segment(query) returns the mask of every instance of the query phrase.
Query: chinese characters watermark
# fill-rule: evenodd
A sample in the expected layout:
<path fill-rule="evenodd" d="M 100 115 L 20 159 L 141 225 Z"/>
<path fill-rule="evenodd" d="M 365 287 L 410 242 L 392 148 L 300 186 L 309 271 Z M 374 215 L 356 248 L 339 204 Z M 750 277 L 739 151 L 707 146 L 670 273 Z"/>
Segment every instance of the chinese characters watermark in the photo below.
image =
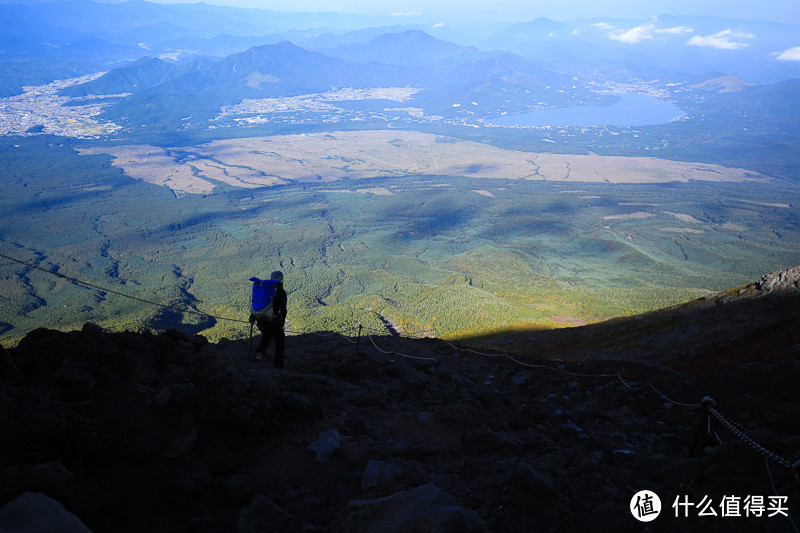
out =
<path fill-rule="evenodd" d="M 649 522 L 657 518 L 661 510 L 661 501 L 657 494 L 651 491 L 643 490 L 636 493 L 631 500 L 630 505 L 631 512 L 636 519 L 642 522 Z"/>
<path fill-rule="evenodd" d="M 711 497 L 703 495 L 701 499 L 692 501 L 688 495 L 677 495 L 672 505 L 675 518 L 704 517 L 716 517 L 771 518 L 781 516 L 789 518 L 788 496 L 778 496 L 750 495 L 746 496 L 724 495 L 716 501 Z M 647 490 L 643 490 L 636 493 L 631 499 L 629 508 L 634 518 L 642 522 L 649 522 L 655 520 L 661 512 L 662 508 L 661 500 L 655 492 Z"/>
<path fill-rule="evenodd" d="M 750 495 L 743 497 L 728 495 L 723 496 L 719 504 L 715 505 L 712 499 L 705 495 L 698 503 L 690 502 L 688 496 L 677 495 L 672 505 L 675 512 L 675 517 L 690 517 L 690 509 L 694 507 L 697 516 L 744 517 L 761 517 L 765 516 L 769 518 L 781 515 L 788 518 L 788 496 L 776 496 Z"/>

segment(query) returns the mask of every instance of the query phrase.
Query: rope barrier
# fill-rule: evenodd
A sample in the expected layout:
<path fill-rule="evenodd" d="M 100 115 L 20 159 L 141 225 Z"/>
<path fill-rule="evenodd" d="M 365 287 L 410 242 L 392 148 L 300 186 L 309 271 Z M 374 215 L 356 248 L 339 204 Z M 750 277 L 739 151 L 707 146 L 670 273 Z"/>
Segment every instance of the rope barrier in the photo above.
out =
<path fill-rule="evenodd" d="M 639 387 L 635 387 L 626 382 L 619 371 L 614 374 L 585 374 L 572 372 L 541 364 L 530 364 L 519 360 L 504 352 L 496 354 L 483 353 L 467 348 L 461 348 L 448 341 L 443 341 L 454 350 L 467 352 L 490 357 L 504 357 L 522 366 L 529 368 L 542 368 L 577 377 L 615 377 L 621 382 L 623 386 L 633 391 L 640 391 L 648 388 L 664 400 L 679 406 L 690 408 L 706 407 L 709 414 L 715 417 L 737 436 L 764 456 L 766 460 L 770 459 L 791 470 L 797 478 L 800 468 L 800 460 L 793 465 L 786 459 L 763 447 L 751 438 L 734 422 L 728 420 L 715 408 L 716 403 L 711 397 L 704 397 L 701 402 L 691 403 L 679 402 L 660 392 L 652 383 Z M 384 354 L 394 354 L 414 359 L 433 360 L 435 358 L 422 358 L 396 352 L 391 352 L 383 350 L 377 346 L 371 336 L 368 336 L 374 347 Z M 709 415 L 707 432 L 711 436 L 710 417 Z M 722 441 L 717 433 L 712 433 L 721 445 Z M 797 528 L 792 520 L 792 525 Z"/>
<path fill-rule="evenodd" d="M 542 368 L 556 372 L 577 377 L 603 378 L 610 377 L 617 377 L 624 386 L 632 390 L 636 391 L 644 389 L 645 387 L 634 388 L 626 383 L 619 372 L 612 374 L 591 374 L 577 373 L 568 371 L 542 364 L 532 364 L 521 361 L 504 352 L 497 354 L 491 354 L 479 352 L 469 349 L 461 349 L 446 341 L 444 341 L 454 349 L 473 353 L 484 356 L 495 357 L 504 357 L 520 365 L 530 368 Z M 674 404 L 690 408 L 696 408 L 702 405 L 699 403 L 689 403 L 679 402 L 670 398 L 662 393 L 651 384 L 649 382 L 647 386 L 651 389 L 661 398 Z"/>
<path fill-rule="evenodd" d="M 182 308 L 148 300 L 81 280 L 50 270 L 46 269 L 25 261 L 20 260 L 4 254 L 0 253 L 1 257 L 28 267 L 65 279 L 76 284 L 81 285 L 141 302 L 178 312 L 188 313 L 215 319 L 241 323 L 248 323 L 250 321 L 217 316 L 207 313 L 186 308 Z"/>
<path fill-rule="evenodd" d="M 668 397 L 660 392 L 650 383 L 647 385 L 659 396 L 663 399 L 677 405 L 689 408 L 694 408 L 701 407 L 701 403 L 695 403 L 691 404 L 678 402 Z"/>
<path fill-rule="evenodd" d="M 775 495 L 781 497 L 777 490 L 772 476 L 770 467 L 769 466 L 769 461 L 765 456 L 765 465 L 767 472 L 773 491 Z M 800 531 L 794 521 L 791 515 L 787 514 L 786 516 L 792 525 L 796 533 L 800 533 Z"/>
<path fill-rule="evenodd" d="M 406 358 L 418 360 L 436 361 L 436 357 L 424 357 L 414 356 L 399 352 L 393 351 L 386 351 L 378 347 L 371 335 L 367 335 L 367 336 L 375 348 L 382 353 L 387 354 L 394 354 Z"/>
<path fill-rule="evenodd" d="M 578 377 L 612 377 L 617 374 L 585 374 L 572 372 L 542 364 L 536 364 L 526 363 L 515 358 L 506 352 L 503 352 L 492 354 L 481 352 L 468 348 L 460 348 L 445 340 L 444 342 L 450 346 L 455 350 L 472 353 L 483 356 L 492 357 L 501 357 L 506 358 L 519 365 L 529 368 L 542 368 L 569 375 L 572 375 Z"/>
<path fill-rule="evenodd" d="M 215 319 L 248 324 L 249 321 L 213 315 L 205 312 L 163 304 L 124 293 L 71 277 L 7 255 L 0 253 L 1 257 L 28 267 L 65 279 L 74 283 L 134 300 L 174 311 L 202 316 Z M 528 368 L 543 368 L 557 372 L 578 377 L 618 377 L 625 387 L 632 388 L 626 384 L 619 374 L 583 374 L 571 372 L 541 364 L 535 365 L 521 361 L 504 352 L 496 354 L 483 353 L 469 348 L 464 349 L 457 347 L 448 341 L 444 341 L 453 349 L 487 357 L 501 357 L 509 359 L 515 363 Z M 408 358 L 422 360 L 435 360 L 435 358 L 426 358 L 395 352 L 386 352 L 378 347 L 370 335 L 367 335 L 375 348 L 384 353 L 391 353 Z M 650 385 L 654 392 L 664 399 L 678 405 L 689 407 L 696 407 L 700 404 L 687 404 L 675 401 L 669 398 Z M 298 333 L 287 329 L 286 333 Z"/>
<path fill-rule="evenodd" d="M 788 469 L 792 470 L 792 464 L 784 458 L 765 448 L 756 442 L 733 423 L 728 420 L 718 411 L 710 403 L 706 403 L 706 407 L 711 415 L 719 421 L 729 430 L 751 447 L 766 458 L 771 459 L 782 466 Z"/>
<path fill-rule="evenodd" d="M 614 374 L 585 374 L 572 372 L 542 364 L 532 364 L 521 361 L 504 352 L 498 353 L 484 353 L 468 348 L 461 348 L 445 340 L 444 342 L 455 350 L 493 358 L 506 358 L 515 363 L 528 368 L 541 368 L 576 377 L 615 377 L 627 388 L 633 391 L 640 391 L 648 387 L 661 398 L 674 404 L 689 408 L 705 406 L 709 414 L 708 425 L 708 432 L 710 436 L 710 416 L 714 417 L 739 438 L 764 456 L 771 482 L 772 478 L 768 463 L 769 458 L 792 471 L 796 478 L 800 469 L 800 460 L 793 464 L 784 458 L 763 447 L 748 436 L 740 426 L 724 417 L 716 408 L 716 401 L 706 396 L 700 403 L 686 403 L 678 402 L 663 394 L 650 383 L 642 387 L 633 387 L 623 379 L 619 371 Z M 250 321 L 218 316 L 190 309 L 167 305 L 138 297 L 65 275 L 13 257 L 0 253 L 0 257 L 17 263 L 67 280 L 73 283 L 177 312 L 188 313 L 215 319 L 248 324 Z M 436 361 L 436 357 L 419 357 L 395 351 L 387 351 L 380 348 L 375 342 L 371 334 L 366 335 L 374 347 L 381 353 L 415 360 Z M 352 343 L 358 344 L 339 332 L 326 333 L 313 333 L 320 336 L 329 336 L 338 335 Z M 358 325 L 359 337 L 363 326 Z M 796 531 L 798 527 L 791 521 Z M 285 330 L 290 333 L 298 333 L 290 330 Z M 720 443 L 719 436 L 714 433 Z"/>

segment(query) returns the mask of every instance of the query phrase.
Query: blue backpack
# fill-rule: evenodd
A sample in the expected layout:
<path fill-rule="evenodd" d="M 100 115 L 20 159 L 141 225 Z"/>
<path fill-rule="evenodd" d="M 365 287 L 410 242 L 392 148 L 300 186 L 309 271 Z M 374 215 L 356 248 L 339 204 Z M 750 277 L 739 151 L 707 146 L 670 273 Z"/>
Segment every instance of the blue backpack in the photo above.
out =
<path fill-rule="evenodd" d="M 249 280 L 253 282 L 251 305 L 251 314 L 258 318 L 263 318 L 270 320 L 274 317 L 273 304 L 273 300 L 276 293 L 276 287 L 279 281 L 274 279 L 263 280 L 254 277 Z"/>

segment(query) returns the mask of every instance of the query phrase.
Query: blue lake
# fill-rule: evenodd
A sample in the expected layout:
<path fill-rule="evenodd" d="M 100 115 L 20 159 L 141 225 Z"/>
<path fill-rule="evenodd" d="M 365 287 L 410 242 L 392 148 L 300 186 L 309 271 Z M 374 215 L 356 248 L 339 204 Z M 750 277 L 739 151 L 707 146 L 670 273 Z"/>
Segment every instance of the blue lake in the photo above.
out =
<path fill-rule="evenodd" d="M 667 101 L 650 96 L 635 94 L 619 94 L 620 100 L 612 105 L 588 105 L 537 109 L 525 112 L 489 117 L 484 119 L 485 123 L 502 126 L 525 126 L 532 127 L 555 126 L 607 126 L 630 127 L 663 124 L 680 118 L 686 115 L 684 111 Z"/>

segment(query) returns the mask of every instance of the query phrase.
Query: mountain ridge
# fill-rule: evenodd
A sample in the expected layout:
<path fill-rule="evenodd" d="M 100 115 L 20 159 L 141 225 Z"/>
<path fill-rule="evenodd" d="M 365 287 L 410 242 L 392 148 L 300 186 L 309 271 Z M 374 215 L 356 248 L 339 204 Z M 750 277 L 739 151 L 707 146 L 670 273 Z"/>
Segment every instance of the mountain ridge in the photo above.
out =
<path fill-rule="evenodd" d="M 733 371 L 742 366 L 755 366 L 796 358 L 800 349 L 800 336 L 793 332 L 793 324 L 800 319 L 800 266 L 763 275 L 755 282 L 719 293 L 711 293 L 699 299 L 634 316 L 615 318 L 607 321 L 562 331 L 513 335 L 487 345 L 518 351 L 513 346 L 522 343 L 539 350 L 539 355 L 546 358 L 633 360 L 652 363 L 693 374 Z M 574 338 L 580 339 L 581 346 L 575 344 Z"/>
<path fill-rule="evenodd" d="M 438 39 L 419 29 L 414 29 L 399 33 L 384 33 L 363 44 L 340 45 L 327 51 L 332 55 L 355 62 L 381 62 L 398 66 L 411 66 L 444 67 L 450 66 L 454 63 L 461 63 L 485 57 L 489 55 L 473 46 L 464 46 Z"/>

